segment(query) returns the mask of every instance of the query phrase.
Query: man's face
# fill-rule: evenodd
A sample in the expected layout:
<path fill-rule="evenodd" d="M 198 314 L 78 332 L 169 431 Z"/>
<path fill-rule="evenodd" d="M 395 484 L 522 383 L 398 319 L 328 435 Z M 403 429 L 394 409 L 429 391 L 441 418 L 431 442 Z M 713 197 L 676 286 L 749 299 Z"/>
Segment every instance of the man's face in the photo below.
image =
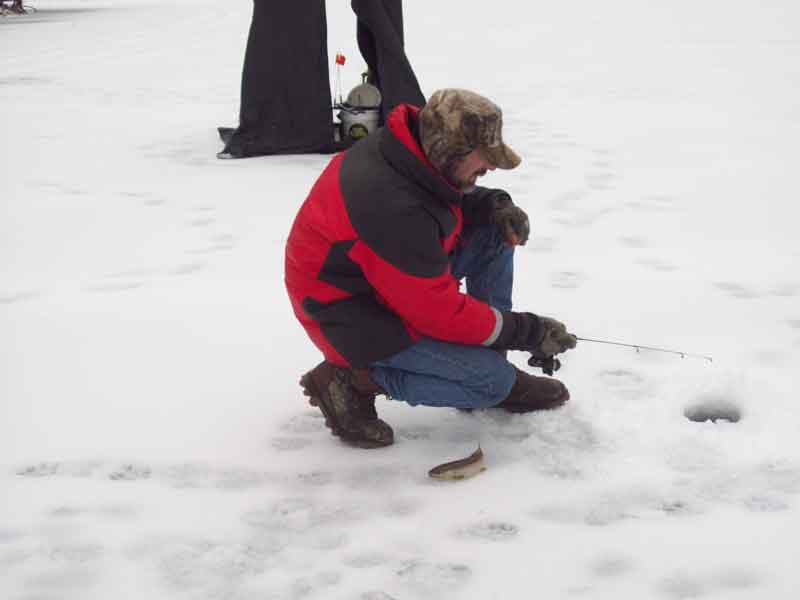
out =
<path fill-rule="evenodd" d="M 482 156 L 479 150 L 476 149 L 457 160 L 453 166 L 445 175 L 450 182 L 452 184 L 463 193 L 469 193 L 475 189 L 477 178 L 485 175 L 487 171 L 493 171 L 496 167 Z"/>

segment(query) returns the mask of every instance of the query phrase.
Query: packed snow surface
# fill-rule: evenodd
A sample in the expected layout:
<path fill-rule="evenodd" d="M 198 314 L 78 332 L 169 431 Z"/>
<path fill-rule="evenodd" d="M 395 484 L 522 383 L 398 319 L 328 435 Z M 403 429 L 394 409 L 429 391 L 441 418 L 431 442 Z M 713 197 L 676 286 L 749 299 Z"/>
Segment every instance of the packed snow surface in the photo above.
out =
<path fill-rule="evenodd" d="M 376 452 L 348 448 L 329 435 L 319 412 L 306 404 L 297 381 L 320 357 L 293 318 L 282 282 L 284 241 L 295 213 L 329 156 L 286 156 L 220 162 L 216 125 L 236 125 L 240 77 L 252 3 L 203 0 L 33 0 L 39 12 L 0 19 L 0 597 L 7 600 L 134 599 L 226 599 L 619 598 L 790 599 L 800 594 L 800 405 L 797 368 L 800 353 L 800 244 L 798 240 L 800 128 L 800 4 L 793 0 L 444 1 L 405 1 L 406 47 L 426 95 L 441 87 L 466 87 L 488 95 L 505 109 L 505 138 L 525 159 L 518 170 L 489 173 L 482 183 L 507 189 L 532 217 L 533 241 L 517 252 L 515 306 L 561 319 L 578 335 L 712 355 L 712 361 L 583 342 L 565 356 L 559 375 L 572 392 L 568 407 L 544 414 L 460 413 L 380 400 L 378 413 L 396 429 L 396 444 Z M 357 84 L 362 67 L 349 2 L 328 2 L 330 57 L 345 52 L 344 88 Z M 489 471 L 463 483 L 436 482 L 425 475 L 431 466 L 470 454 L 481 443 Z"/>

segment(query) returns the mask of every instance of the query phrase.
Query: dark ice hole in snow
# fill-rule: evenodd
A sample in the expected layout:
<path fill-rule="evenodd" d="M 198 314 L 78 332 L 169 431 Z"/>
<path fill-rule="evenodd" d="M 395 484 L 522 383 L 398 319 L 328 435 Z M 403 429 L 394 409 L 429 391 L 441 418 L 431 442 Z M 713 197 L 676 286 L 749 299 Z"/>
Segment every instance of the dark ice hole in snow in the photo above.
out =
<path fill-rule="evenodd" d="M 709 421 L 713 422 L 724 421 L 735 423 L 740 421 L 742 416 L 742 412 L 736 404 L 726 398 L 714 396 L 707 396 L 699 399 L 695 402 L 685 408 L 684 413 L 685 417 L 691 421 L 703 423 Z"/>

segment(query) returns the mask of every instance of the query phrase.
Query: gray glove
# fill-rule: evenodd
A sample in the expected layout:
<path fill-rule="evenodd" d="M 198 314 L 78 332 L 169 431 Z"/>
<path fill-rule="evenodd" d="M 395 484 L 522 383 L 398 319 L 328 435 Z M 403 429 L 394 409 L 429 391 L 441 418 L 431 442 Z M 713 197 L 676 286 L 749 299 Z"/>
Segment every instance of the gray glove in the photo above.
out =
<path fill-rule="evenodd" d="M 528 240 L 530 233 L 530 225 L 528 217 L 524 210 L 512 204 L 511 204 L 494 209 L 492 217 L 492 221 L 498 229 L 506 242 L 512 245 L 524 245 Z"/>
<path fill-rule="evenodd" d="M 565 325 L 559 321 L 546 317 L 539 317 L 542 332 L 542 336 L 537 348 L 541 354 L 548 357 L 562 353 L 569 349 L 575 348 L 577 343 L 577 339 L 575 335 L 568 333 Z"/>

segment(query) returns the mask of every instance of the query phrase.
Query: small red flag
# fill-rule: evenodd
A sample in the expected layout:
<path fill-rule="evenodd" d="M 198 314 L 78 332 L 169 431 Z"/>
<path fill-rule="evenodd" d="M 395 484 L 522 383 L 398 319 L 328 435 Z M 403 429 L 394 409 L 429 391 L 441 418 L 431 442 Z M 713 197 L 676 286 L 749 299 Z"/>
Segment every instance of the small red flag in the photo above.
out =
<path fill-rule="evenodd" d="M 339 65 L 344 65 L 346 61 L 346 56 L 341 53 L 337 53 L 335 59 L 336 64 Z"/>

